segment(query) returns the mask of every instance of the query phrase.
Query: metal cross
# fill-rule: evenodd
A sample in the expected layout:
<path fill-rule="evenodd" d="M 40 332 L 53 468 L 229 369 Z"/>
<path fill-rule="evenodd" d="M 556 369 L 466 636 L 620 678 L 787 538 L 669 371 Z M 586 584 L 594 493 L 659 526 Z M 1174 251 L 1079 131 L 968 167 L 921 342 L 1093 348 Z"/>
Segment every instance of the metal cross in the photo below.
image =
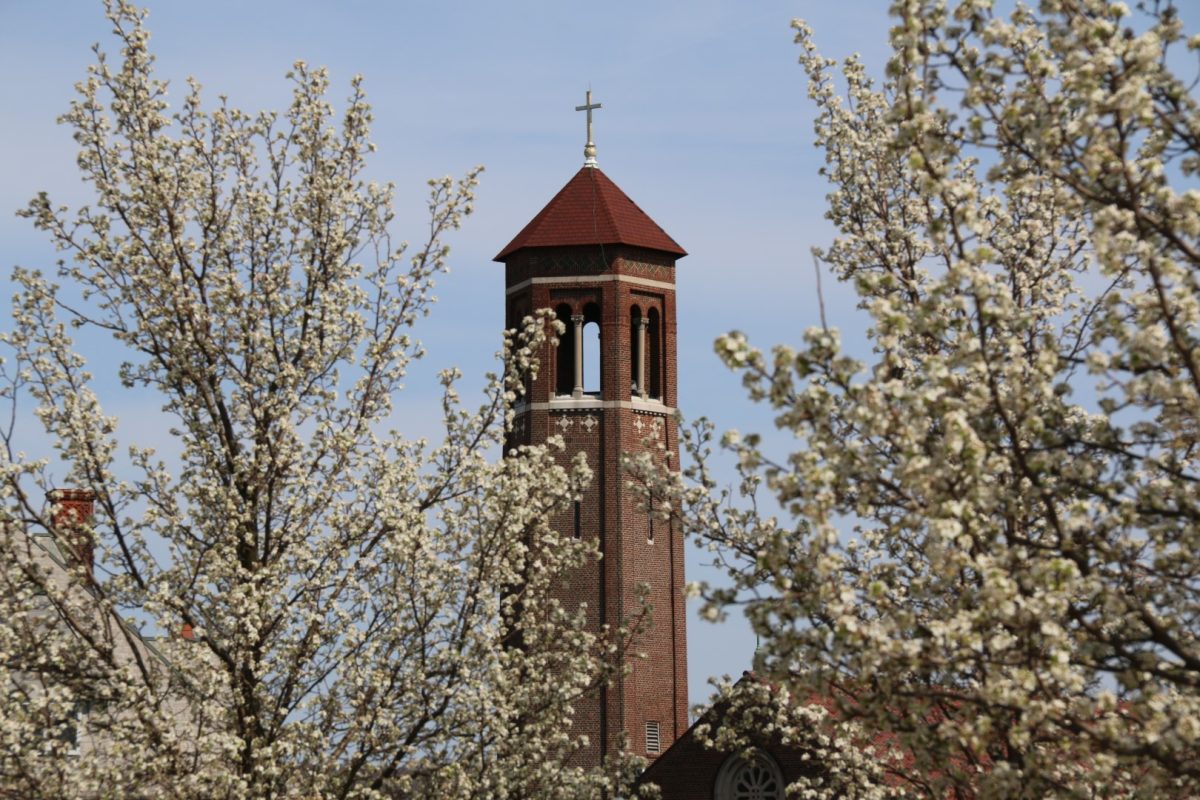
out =
<path fill-rule="evenodd" d="M 584 105 L 574 107 L 576 111 L 586 111 L 587 137 L 587 142 L 584 149 L 585 159 L 585 165 L 590 166 L 596 166 L 596 149 L 593 141 L 592 130 L 592 110 L 603 108 L 601 103 L 592 104 L 592 93 L 590 89 L 586 91 L 586 101 Z"/>

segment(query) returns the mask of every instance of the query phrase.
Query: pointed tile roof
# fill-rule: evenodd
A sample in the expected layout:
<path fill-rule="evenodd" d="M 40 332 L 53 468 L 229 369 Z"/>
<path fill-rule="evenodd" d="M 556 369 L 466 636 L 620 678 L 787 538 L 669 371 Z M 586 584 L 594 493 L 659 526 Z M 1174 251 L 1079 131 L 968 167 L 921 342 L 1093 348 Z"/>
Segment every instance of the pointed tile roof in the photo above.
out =
<path fill-rule="evenodd" d="M 584 166 L 493 260 L 502 261 L 521 248 L 600 244 L 626 244 L 683 256 L 687 253 L 598 168 Z"/>

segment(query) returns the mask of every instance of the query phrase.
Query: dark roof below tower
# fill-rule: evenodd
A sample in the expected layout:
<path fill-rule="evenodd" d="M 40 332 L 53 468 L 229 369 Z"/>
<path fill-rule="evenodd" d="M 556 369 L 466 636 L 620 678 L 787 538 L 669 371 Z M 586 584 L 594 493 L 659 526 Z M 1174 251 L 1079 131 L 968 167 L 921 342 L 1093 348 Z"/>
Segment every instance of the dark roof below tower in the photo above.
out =
<path fill-rule="evenodd" d="M 509 255 L 523 248 L 600 244 L 626 244 L 683 256 L 687 253 L 598 168 L 584 166 L 493 260 L 504 261 Z"/>

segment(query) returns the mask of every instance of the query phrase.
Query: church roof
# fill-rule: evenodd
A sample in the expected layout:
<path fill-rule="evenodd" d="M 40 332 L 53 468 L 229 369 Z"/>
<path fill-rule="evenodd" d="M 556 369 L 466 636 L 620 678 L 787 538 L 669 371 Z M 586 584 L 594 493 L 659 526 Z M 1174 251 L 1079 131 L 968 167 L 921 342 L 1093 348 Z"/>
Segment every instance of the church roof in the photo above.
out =
<path fill-rule="evenodd" d="M 683 256 L 687 253 L 598 168 L 585 165 L 493 260 L 503 261 L 514 252 L 527 247 L 545 247 L 600 244 L 626 244 Z"/>

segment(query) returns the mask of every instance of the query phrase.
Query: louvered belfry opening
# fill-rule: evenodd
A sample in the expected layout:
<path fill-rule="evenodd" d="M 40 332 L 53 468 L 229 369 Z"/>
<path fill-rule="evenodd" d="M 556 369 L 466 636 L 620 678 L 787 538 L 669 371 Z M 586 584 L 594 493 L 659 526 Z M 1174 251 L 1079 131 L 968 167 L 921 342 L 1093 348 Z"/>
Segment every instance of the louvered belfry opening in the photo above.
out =
<path fill-rule="evenodd" d="M 661 752 L 661 731 L 659 721 L 647 721 L 645 724 L 645 750 L 647 754 L 657 754 Z"/>

